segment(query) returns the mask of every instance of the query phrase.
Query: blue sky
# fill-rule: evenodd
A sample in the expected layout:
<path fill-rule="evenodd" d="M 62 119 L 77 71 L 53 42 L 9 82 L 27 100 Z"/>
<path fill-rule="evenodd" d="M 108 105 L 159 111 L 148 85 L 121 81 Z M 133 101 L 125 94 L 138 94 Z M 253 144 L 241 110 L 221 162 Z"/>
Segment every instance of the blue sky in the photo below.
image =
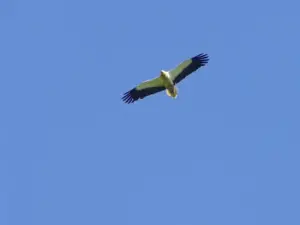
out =
<path fill-rule="evenodd" d="M 266 225 L 300 225 L 299 137 L 300 57 L 299 2 L 290 0 L 282 1 L 236 1 L 195 1 L 139 1 L 135 0 L 119 1 L 72 0 L 33 1 L 1 0 L 0 5 L 0 75 L 1 123 L 0 130 L 0 225 L 35 224 L 51 225 L 55 224 L 156 225 Z M 199 53 L 209 53 L 210 60 L 206 67 L 196 72 L 178 85 L 180 95 L 174 100 L 161 93 L 130 105 L 121 102 L 121 95 L 142 81 L 157 76 L 161 69 L 171 69 L 182 61 Z"/>

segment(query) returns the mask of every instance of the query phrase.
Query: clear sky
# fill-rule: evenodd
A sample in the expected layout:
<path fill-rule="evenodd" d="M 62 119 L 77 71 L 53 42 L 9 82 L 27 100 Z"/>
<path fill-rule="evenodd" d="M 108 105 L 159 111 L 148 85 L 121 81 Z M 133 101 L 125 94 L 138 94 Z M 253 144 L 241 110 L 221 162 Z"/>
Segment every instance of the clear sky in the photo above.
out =
<path fill-rule="evenodd" d="M 189 1 L 87 0 L 25 0 L 0 0 L 0 100 L 1 106 L 0 135 L 0 225 L 64 225 L 69 224 L 126 225 L 300 225 L 300 163 L 300 118 L 299 96 L 300 74 L 299 60 L 300 56 L 299 1 L 258 1 L 218 0 L 205 1 L 193 0 Z M 182 61 L 200 53 L 207 53 L 210 57 L 209 63 L 178 85 L 180 95 L 174 100 L 161 93 L 130 105 L 123 104 L 121 95 L 140 82 L 158 76 L 160 69 L 169 70 Z"/>

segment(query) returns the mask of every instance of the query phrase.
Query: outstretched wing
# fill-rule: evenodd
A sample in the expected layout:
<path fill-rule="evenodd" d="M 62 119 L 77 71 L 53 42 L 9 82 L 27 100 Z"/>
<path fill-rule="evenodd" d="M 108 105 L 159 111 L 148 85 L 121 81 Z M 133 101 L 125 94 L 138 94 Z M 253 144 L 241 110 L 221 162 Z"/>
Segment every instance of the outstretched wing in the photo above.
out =
<path fill-rule="evenodd" d="M 200 68 L 201 67 L 208 63 L 209 59 L 207 54 L 202 53 L 182 62 L 175 68 L 169 71 L 171 78 L 175 84 L 179 83 L 181 81 L 189 75 Z"/>
<path fill-rule="evenodd" d="M 123 95 L 122 99 L 124 102 L 129 104 L 134 102 L 140 99 L 142 99 L 148 96 L 159 92 L 165 90 L 165 88 L 162 79 L 159 77 L 149 80 L 143 82 L 134 88 L 127 92 Z"/>

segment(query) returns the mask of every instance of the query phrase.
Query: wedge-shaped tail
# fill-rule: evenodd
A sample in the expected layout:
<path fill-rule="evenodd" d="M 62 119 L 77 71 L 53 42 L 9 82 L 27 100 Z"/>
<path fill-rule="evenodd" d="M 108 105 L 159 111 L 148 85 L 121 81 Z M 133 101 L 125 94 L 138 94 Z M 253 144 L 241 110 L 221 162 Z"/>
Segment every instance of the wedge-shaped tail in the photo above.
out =
<path fill-rule="evenodd" d="M 176 98 L 177 98 L 178 92 L 177 88 L 178 87 L 174 86 L 172 91 L 171 91 L 167 89 L 166 88 L 166 93 L 169 97 Z"/>

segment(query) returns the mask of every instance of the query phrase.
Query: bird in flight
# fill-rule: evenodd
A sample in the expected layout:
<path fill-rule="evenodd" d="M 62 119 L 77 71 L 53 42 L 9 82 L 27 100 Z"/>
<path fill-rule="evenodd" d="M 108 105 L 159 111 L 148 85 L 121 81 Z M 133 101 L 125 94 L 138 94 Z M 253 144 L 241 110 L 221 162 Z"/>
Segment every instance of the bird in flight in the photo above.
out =
<path fill-rule="evenodd" d="M 141 83 L 134 88 L 125 93 L 122 98 L 123 101 L 128 104 L 133 103 L 138 100 L 162 91 L 165 90 L 167 95 L 175 99 L 178 95 L 178 91 L 176 85 L 184 79 L 189 75 L 207 64 L 209 60 L 208 54 L 201 53 L 193 57 L 182 62 L 176 67 L 168 71 L 161 70 L 159 76 L 151 80 L 147 80 Z"/>

